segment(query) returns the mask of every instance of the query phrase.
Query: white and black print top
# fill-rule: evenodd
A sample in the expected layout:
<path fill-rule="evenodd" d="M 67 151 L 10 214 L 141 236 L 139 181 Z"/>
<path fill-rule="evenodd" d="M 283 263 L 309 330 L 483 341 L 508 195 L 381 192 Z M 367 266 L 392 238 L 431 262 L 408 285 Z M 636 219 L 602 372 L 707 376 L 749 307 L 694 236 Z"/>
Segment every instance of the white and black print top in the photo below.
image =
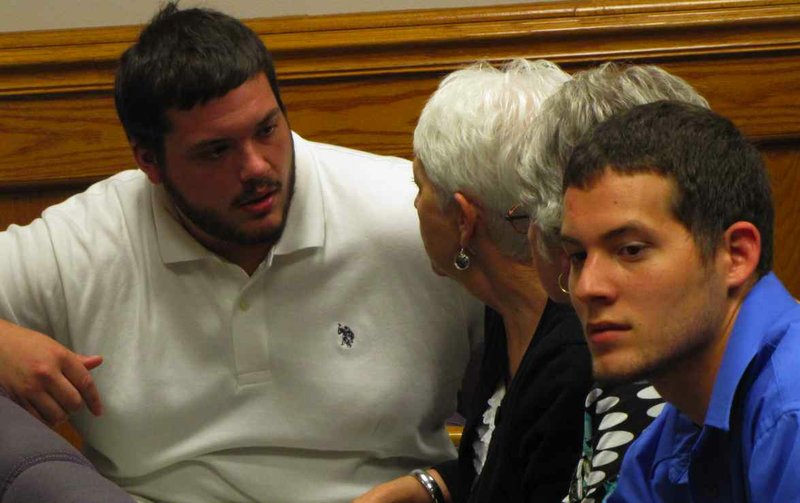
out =
<path fill-rule="evenodd" d="M 654 388 L 646 380 L 636 382 L 594 387 L 587 396 L 585 411 L 584 442 L 581 456 L 565 503 L 600 503 L 605 501 L 615 489 L 618 475 L 625 452 L 632 442 L 652 421 L 663 409 L 665 402 Z"/>

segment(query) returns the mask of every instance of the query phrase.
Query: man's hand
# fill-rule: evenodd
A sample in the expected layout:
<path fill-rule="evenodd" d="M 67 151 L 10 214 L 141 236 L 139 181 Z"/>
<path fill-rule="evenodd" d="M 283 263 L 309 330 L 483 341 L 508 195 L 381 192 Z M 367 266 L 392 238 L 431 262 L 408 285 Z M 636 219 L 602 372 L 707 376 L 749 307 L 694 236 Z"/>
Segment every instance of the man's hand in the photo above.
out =
<path fill-rule="evenodd" d="M 11 395 L 14 400 L 45 424 L 55 426 L 67 420 L 69 413 L 77 411 L 85 405 L 91 413 L 97 416 L 102 415 L 102 405 L 99 394 L 89 371 L 100 365 L 103 360 L 100 355 L 86 356 L 74 353 L 46 335 L 0 320 L 0 383 Z"/>
<path fill-rule="evenodd" d="M 352 503 L 431 503 L 431 497 L 425 488 L 417 481 L 415 477 L 408 475 L 390 481 L 379 485 L 352 501 Z M 450 503 L 451 499 L 446 486 L 436 470 L 430 469 L 427 471 L 434 477 L 443 493 L 446 502 Z"/>

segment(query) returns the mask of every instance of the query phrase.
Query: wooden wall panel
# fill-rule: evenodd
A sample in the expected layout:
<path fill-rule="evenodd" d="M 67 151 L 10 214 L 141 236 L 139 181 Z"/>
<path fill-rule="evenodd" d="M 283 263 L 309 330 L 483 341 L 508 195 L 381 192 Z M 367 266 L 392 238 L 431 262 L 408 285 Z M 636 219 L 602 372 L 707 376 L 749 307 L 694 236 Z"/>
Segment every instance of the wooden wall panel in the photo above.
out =
<path fill-rule="evenodd" d="M 800 0 L 598 0 L 424 11 L 249 20 L 248 24 L 265 39 L 275 58 L 292 126 L 305 137 L 385 154 L 411 156 L 411 134 L 420 110 L 443 74 L 476 59 L 500 60 L 515 56 L 550 58 L 572 72 L 609 59 L 660 64 L 695 85 L 717 111 L 731 118 L 763 148 L 775 184 L 778 210 L 778 238 L 776 268 L 795 295 L 800 295 L 800 232 L 795 230 L 800 216 L 798 162 L 800 135 Z M 0 34 L 0 230 L 12 222 L 25 223 L 50 204 L 94 181 L 134 164 L 114 111 L 112 95 L 113 70 L 117 56 L 136 38 L 138 26 Z"/>
<path fill-rule="evenodd" d="M 800 142 L 784 144 L 765 145 L 761 148 L 770 173 L 776 203 L 775 250 L 775 273 L 786 282 L 787 286 L 796 297 L 800 297 L 800 246 L 800 196 Z"/>
<path fill-rule="evenodd" d="M 24 99 L 19 98 L 0 100 L 0 168 L 0 190 L 8 191 L 28 187 L 37 187 L 53 185 L 68 185 L 101 178 L 131 165 L 131 156 L 125 136 L 114 111 L 113 98 L 106 93 L 79 93 L 64 95 L 47 95 Z"/>

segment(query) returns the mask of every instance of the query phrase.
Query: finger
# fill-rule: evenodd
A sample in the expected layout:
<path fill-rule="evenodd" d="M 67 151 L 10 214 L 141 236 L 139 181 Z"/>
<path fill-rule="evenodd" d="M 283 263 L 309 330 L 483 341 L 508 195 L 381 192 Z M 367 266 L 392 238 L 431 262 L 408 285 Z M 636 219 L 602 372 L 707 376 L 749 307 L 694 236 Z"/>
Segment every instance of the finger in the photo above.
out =
<path fill-rule="evenodd" d="M 45 392 L 64 410 L 68 413 L 73 413 L 78 411 L 84 407 L 84 401 L 80 392 L 66 376 L 62 375 L 58 375 L 47 384 L 45 388 Z"/>
<path fill-rule="evenodd" d="M 88 370 L 92 370 L 98 366 L 103 363 L 103 357 L 100 355 L 85 355 L 77 354 L 77 355 L 84 367 Z"/>
<path fill-rule="evenodd" d="M 97 416 L 101 415 L 103 409 L 101 399 L 92 376 L 82 362 L 81 358 L 69 358 L 64 362 L 63 371 L 64 375 L 74 389 L 76 389 L 89 410 L 93 415 Z"/>
<path fill-rule="evenodd" d="M 39 393 L 32 398 L 28 402 L 38 413 L 41 420 L 46 424 L 52 427 L 58 426 L 68 419 L 68 413 L 47 393 Z"/>

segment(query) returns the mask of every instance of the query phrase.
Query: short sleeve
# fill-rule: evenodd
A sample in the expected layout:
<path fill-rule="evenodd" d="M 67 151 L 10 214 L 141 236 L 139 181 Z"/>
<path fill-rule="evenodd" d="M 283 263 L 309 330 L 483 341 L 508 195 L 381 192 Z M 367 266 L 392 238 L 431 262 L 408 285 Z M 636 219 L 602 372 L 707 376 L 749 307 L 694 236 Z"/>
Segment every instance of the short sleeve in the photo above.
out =
<path fill-rule="evenodd" d="M 45 221 L 40 218 L 27 226 L 10 226 L 8 230 L 0 233 L 0 318 L 8 321 L 52 336 L 63 327 L 66 321 L 63 311 L 63 288 L 60 280 L 59 271 L 49 230 Z"/>

